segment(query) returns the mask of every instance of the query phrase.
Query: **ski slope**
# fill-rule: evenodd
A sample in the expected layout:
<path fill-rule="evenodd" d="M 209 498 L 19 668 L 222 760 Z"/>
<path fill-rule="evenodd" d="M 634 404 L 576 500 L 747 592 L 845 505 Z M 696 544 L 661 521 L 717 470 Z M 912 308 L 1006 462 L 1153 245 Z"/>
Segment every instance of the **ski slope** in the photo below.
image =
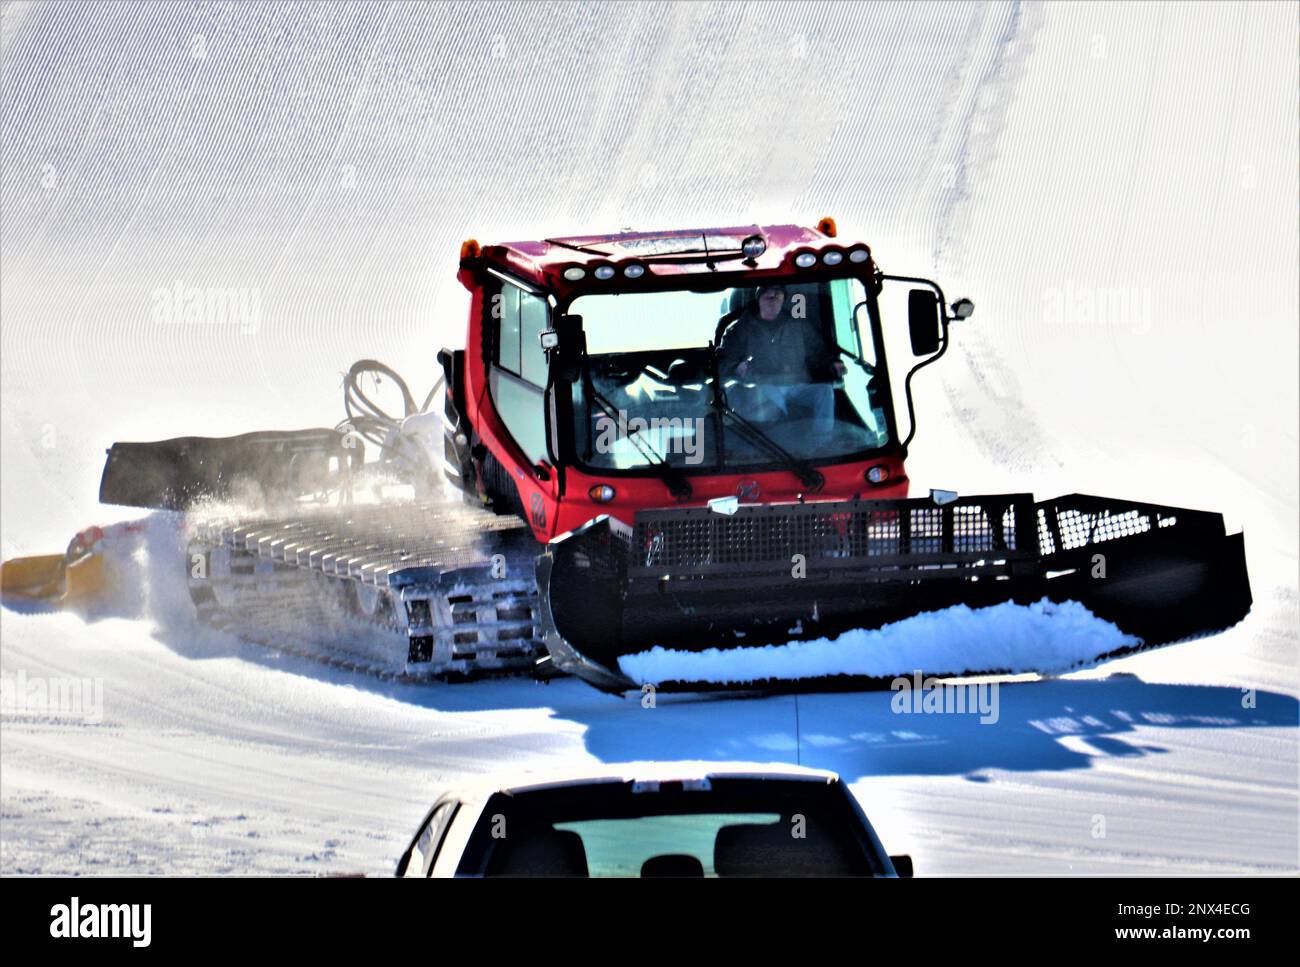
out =
<path fill-rule="evenodd" d="M 193 624 L 160 518 L 129 553 L 131 581 L 92 616 L 0 611 L 0 670 L 6 681 L 82 678 L 102 684 L 101 713 L 73 719 L 6 707 L 0 721 L 0 873 L 299 873 L 389 870 L 434 795 L 457 777 L 517 766 L 669 758 L 790 761 L 837 770 L 851 782 L 891 852 L 911 851 L 919 874 L 1295 873 L 1298 852 L 1298 332 L 1296 7 L 1287 4 L 306 5 L 6 3 L 1 14 L 0 552 L 60 550 L 76 529 L 129 516 L 94 502 L 105 446 L 114 441 L 334 424 L 342 371 L 359 356 L 388 360 L 424 395 L 438 346 L 462 341 L 467 297 L 452 275 L 460 242 L 615 229 L 838 220 L 842 234 L 869 240 L 886 271 L 932 276 L 978 305 L 943 362 L 917 377 L 919 433 L 908 466 L 917 490 L 1088 492 L 1218 510 L 1245 532 L 1256 608 L 1236 630 L 1055 679 L 1003 682 L 995 724 L 973 715 L 899 713 L 887 693 L 741 698 L 660 697 L 655 708 L 599 694 L 577 681 L 418 686 L 378 682 L 244 644 Z M 158 311 L 160 292 L 176 286 L 242 291 L 257 307 L 253 317 L 196 324 Z"/>

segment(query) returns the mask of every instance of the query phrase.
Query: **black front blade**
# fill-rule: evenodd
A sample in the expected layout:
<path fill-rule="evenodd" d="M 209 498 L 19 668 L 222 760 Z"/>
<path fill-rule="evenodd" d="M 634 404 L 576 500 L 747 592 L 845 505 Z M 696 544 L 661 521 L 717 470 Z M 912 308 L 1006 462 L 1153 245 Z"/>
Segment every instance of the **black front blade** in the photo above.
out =
<path fill-rule="evenodd" d="M 700 508 L 640 512 L 632 529 L 596 522 L 550 545 L 545 573 L 539 572 L 548 646 L 558 665 L 610 691 L 636 687 L 619 669 L 618 658 L 659 645 L 679 650 L 734 649 L 812 638 L 831 638 L 852 628 L 872 628 L 956 605 L 1076 601 L 1141 642 L 1126 650 L 1163 644 L 1229 627 L 1248 613 L 1251 601 L 1241 535 L 1225 536 L 1221 515 L 1076 494 L 1037 504 L 1029 494 L 968 497 L 940 507 L 927 499 L 746 506 L 730 517 Z M 838 681 L 763 683 L 759 688 L 852 687 L 870 683 Z M 678 681 L 673 687 L 694 690 L 718 686 Z M 933 668 L 927 674 L 954 674 L 965 669 Z"/>

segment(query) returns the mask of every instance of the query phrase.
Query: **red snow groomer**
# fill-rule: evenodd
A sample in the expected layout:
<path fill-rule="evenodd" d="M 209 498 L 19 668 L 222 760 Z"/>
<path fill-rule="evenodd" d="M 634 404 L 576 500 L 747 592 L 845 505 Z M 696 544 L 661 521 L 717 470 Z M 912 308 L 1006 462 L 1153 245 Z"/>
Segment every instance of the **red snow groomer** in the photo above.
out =
<path fill-rule="evenodd" d="M 914 430 L 912 377 L 945 353 L 952 323 L 972 315 L 970 300 L 948 301 L 936 282 L 882 274 L 868 245 L 839 239 L 832 219 L 813 228 L 778 226 L 612 234 L 461 247 L 458 277 L 471 294 L 466 348 L 439 353 L 445 381 L 440 414 L 418 405 L 396 374 L 376 362 L 357 363 L 346 378 L 346 420 L 336 428 L 113 445 L 102 481 L 101 501 L 193 512 L 190 587 L 205 618 L 250 637 L 404 675 L 459 675 L 491 670 L 550 666 L 615 692 L 638 687 L 619 660 L 659 644 L 687 650 L 744 649 L 868 628 L 955 605 L 1077 601 L 1133 638 L 1125 651 L 1219 630 L 1243 618 L 1251 603 L 1241 534 L 1227 535 L 1218 514 L 1078 495 L 1040 501 L 1027 494 L 909 497 L 904 460 Z M 743 673 L 725 680 L 746 688 L 862 685 L 853 674 L 780 682 L 747 680 Z M 885 337 L 904 326 L 913 358 L 891 377 Z M 402 413 L 388 413 L 364 389 L 376 375 L 401 391 Z M 440 500 L 433 482 L 444 472 L 464 501 Z M 927 674 L 1001 671 L 974 666 L 921 668 Z M 235 497 L 244 509 L 234 516 L 208 506 Z M 680 680 L 659 687 L 710 688 L 718 682 Z M 902 387 L 905 434 L 891 386 Z"/>

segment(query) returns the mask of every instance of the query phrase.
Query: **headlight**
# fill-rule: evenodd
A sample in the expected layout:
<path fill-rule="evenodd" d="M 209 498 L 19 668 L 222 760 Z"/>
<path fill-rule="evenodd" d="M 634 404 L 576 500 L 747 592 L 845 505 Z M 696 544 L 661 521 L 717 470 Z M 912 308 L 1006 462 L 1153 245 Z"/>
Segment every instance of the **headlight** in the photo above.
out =
<path fill-rule="evenodd" d="M 742 241 L 741 250 L 746 259 L 756 259 L 766 252 L 766 242 L 761 236 L 755 235 L 746 238 Z"/>
<path fill-rule="evenodd" d="M 573 282 L 582 280 L 586 275 L 586 270 L 580 266 L 570 266 L 564 270 L 562 274 L 564 279 Z"/>
<path fill-rule="evenodd" d="M 623 267 L 623 273 L 626 278 L 633 279 L 639 278 L 645 274 L 645 267 L 638 263 L 630 263 Z"/>
<path fill-rule="evenodd" d="M 841 251 L 835 250 L 828 250 L 823 253 L 822 260 L 825 265 L 832 266 L 840 264 L 843 261 L 844 255 Z"/>
<path fill-rule="evenodd" d="M 611 486 L 607 484 L 598 484 L 592 486 L 589 490 L 589 497 L 593 502 L 602 503 L 607 503 L 613 500 L 616 495 L 615 489 Z"/>
<path fill-rule="evenodd" d="M 800 268 L 809 268 L 816 264 L 816 255 L 811 252 L 804 252 L 797 254 L 794 260 L 795 265 Z"/>
<path fill-rule="evenodd" d="M 866 473 L 866 478 L 870 483 L 878 485 L 887 481 L 890 475 L 889 468 L 885 465 L 877 465 L 870 468 Z"/>
<path fill-rule="evenodd" d="M 611 278 L 615 275 L 615 268 L 610 265 L 601 265 L 596 267 L 593 274 L 597 280 L 607 280 Z"/>
<path fill-rule="evenodd" d="M 852 263 L 859 264 L 866 262 L 869 258 L 869 250 L 859 248 L 850 251 L 849 258 Z"/>

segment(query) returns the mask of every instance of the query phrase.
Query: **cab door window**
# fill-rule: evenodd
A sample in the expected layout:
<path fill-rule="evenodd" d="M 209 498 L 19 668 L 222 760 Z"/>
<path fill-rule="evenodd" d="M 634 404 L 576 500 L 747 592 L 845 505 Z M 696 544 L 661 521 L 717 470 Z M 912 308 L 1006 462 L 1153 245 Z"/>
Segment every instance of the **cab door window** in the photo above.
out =
<path fill-rule="evenodd" d="M 549 307 L 546 300 L 505 281 L 499 293 L 491 300 L 493 320 L 498 336 L 494 363 L 489 374 L 490 391 L 497 411 L 512 437 L 533 464 L 547 460 L 545 393 L 547 378 L 547 360 L 540 344 L 540 334 L 549 327 Z"/>
<path fill-rule="evenodd" d="M 526 293 L 512 285 L 506 284 L 502 288 L 495 301 L 495 312 L 499 321 L 498 365 L 515 375 L 519 375 L 521 367 L 520 348 L 520 299 Z"/>
<path fill-rule="evenodd" d="M 548 305 L 544 299 L 525 293 L 520 293 L 520 317 L 519 326 L 521 342 L 519 376 L 533 385 L 545 389 L 547 382 L 547 358 L 540 341 L 541 334 L 549 328 Z"/>

